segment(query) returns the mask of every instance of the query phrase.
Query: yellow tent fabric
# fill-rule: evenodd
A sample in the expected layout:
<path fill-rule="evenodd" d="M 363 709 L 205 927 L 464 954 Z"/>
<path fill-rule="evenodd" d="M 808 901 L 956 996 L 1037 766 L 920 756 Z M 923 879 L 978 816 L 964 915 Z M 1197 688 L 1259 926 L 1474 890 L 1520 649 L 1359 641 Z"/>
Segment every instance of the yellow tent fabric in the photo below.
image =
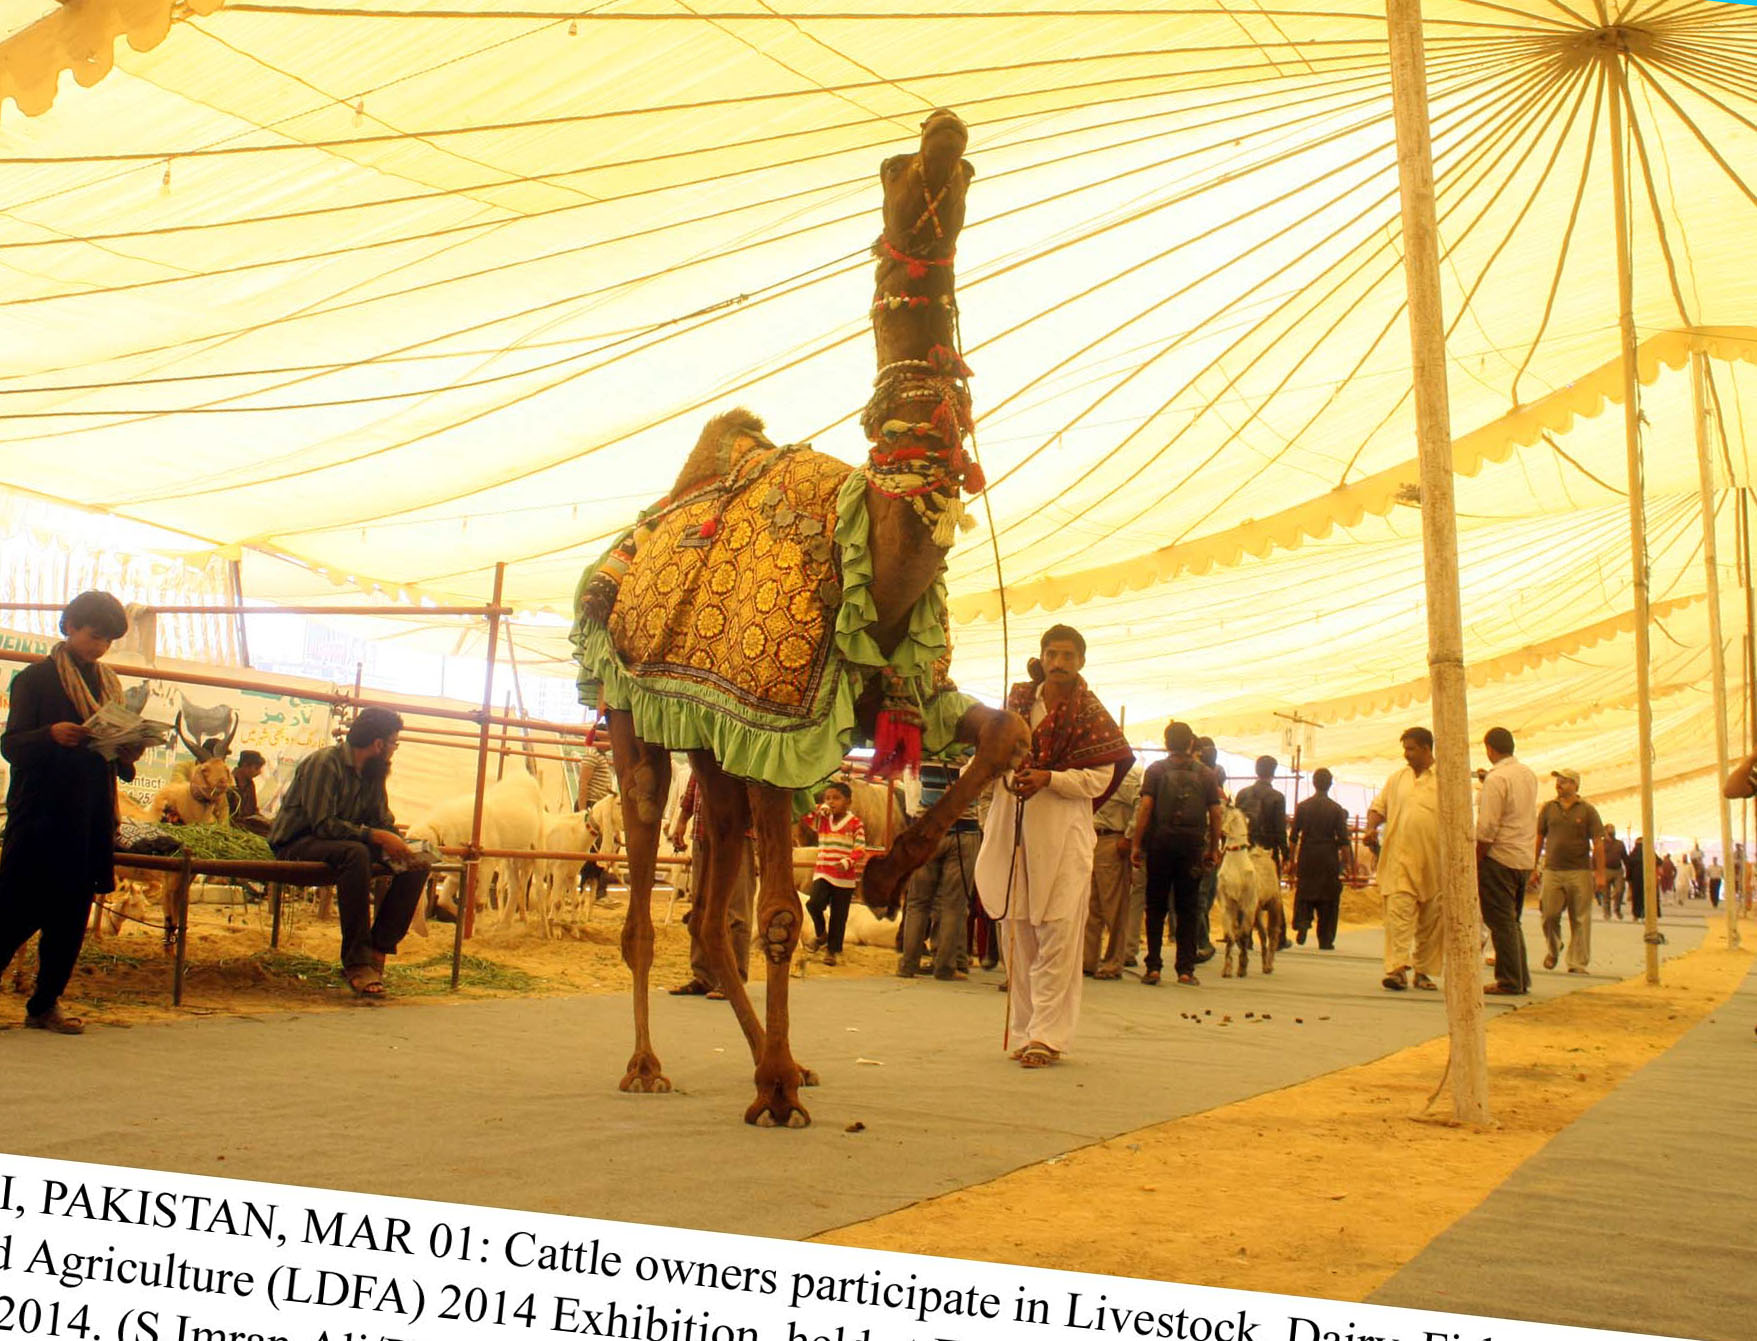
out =
<path fill-rule="evenodd" d="M 740 402 L 764 415 L 772 435 L 859 460 L 858 414 L 874 370 L 866 315 L 880 158 L 907 149 L 926 110 L 951 104 L 970 122 L 975 179 L 959 262 L 960 299 L 993 523 L 955 549 L 949 569 L 961 683 L 992 697 L 1052 619 L 1076 622 L 1093 642 L 1092 680 L 1144 739 L 1171 713 L 1224 725 L 1241 751 L 1279 746 L 1278 710 L 1329 720 L 1313 747 L 1372 770 L 1394 756 L 1400 726 L 1424 714 L 1419 538 L 1384 10 L 1368 0 L 1305 8 L 1263 0 L 961 0 L 956 6 L 618 0 L 583 13 L 480 0 L 231 4 L 77 0 L 0 41 L 0 335 L 0 479 L 10 486 L 241 551 L 251 594 L 296 599 L 339 583 L 356 598 L 481 602 L 501 561 L 532 665 L 565 655 L 555 626 L 582 565 L 668 484 L 703 418 Z M 1605 12 L 1546 0 L 1428 0 L 1426 11 L 1474 723 L 1511 726 L 1534 764 L 1589 767 L 1588 793 L 1633 775 L 1628 556 L 1618 383 L 1606 59 L 1623 59 L 1650 518 L 1664 775 L 1702 769 L 1710 749 L 1688 352 L 1710 355 L 1723 556 L 1731 556 L 1757 381 L 1757 273 L 1748 262 L 1757 198 L 1757 8 L 1692 0 L 1611 0 Z M 1708 788 L 1677 787 L 1664 823 L 1701 824 Z"/>

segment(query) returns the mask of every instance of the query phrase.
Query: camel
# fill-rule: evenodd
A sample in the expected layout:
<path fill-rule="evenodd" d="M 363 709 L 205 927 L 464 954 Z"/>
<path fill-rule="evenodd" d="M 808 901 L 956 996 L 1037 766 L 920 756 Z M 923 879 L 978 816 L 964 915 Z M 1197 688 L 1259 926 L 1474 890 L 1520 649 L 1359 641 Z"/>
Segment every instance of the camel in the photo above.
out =
<path fill-rule="evenodd" d="M 981 473 L 964 452 L 971 419 L 965 368 L 956 351 L 953 258 L 972 170 L 963 158 L 968 132 L 957 114 L 941 108 L 927 116 L 916 153 L 888 158 L 880 167 L 884 204 L 872 315 L 879 372 L 862 420 L 873 448 L 862 472 L 801 446 L 775 446 L 755 416 L 740 409 L 710 420 L 673 486 L 580 582 L 574 631 L 583 702 L 604 707 L 622 797 L 631 893 L 622 934 L 622 954 L 634 977 L 635 1045 L 619 1087 L 625 1092 L 656 1093 L 672 1088 L 651 1042 L 648 993 L 653 951 L 651 898 L 672 750 L 686 750 L 701 788 L 707 863 L 697 929 L 751 1051 L 757 1091 L 743 1118 L 753 1125 L 804 1127 L 811 1119 L 797 1092 L 817 1077 L 793 1058 L 789 1041 L 789 971 L 802 923 L 791 879 L 793 795 L 828 778 L 857 730 L 899 762 L 961 742 L 976 752 L 954 788 L 866 869 L 867 902 L 894 909 L 903 883 L 983 787 L 1019 762 L 1030 739 L 1018 715 L 985 707 L 950 685 L 943 579 L 944 557 L 965 517 L 959 490 L 981 491 Z M 766 1013 L 760 1020 L 733 964 L 726 928 L 728 898 L 752 830 L 762 875 L 751 940 L 766 974 Z"/>

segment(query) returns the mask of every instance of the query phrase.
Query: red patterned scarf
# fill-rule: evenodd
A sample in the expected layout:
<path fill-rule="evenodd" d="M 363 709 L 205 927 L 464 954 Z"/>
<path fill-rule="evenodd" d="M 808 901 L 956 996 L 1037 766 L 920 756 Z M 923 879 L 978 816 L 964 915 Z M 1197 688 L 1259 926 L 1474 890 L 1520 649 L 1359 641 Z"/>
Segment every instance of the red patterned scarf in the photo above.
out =
<path fill-rule="evenodd" d="M 1117 724 L 1081 678 L 1068 698 L 1048 708 L 1042 721 L 1033 729 L 1031 750 L 1023 767 L 1056 771 L 1088 769 L 1107 764 L 1114 766 L 1114 777 L 1104 793 L 1092 803 L 1096 811 L 1121 784 L 1134 760 L 1133 752 Z M 1035 681 L 1017 683 L 1009 693 L 1007 707 L 1028 719 L 1039 686 Z"/>

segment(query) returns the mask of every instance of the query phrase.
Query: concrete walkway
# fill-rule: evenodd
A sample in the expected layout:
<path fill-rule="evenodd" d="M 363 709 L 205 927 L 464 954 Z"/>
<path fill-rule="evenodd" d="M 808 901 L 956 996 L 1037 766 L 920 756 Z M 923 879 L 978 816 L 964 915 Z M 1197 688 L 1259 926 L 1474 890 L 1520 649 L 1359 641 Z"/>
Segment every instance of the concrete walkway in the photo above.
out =
<path fill-rule="evenodd" d="M 1747 1178 L 1753 1102 L 1757 1102 L 1757 978 L 1748 977 L 1733 999 L 1559 1135 L 1472 1212 L 1448 1229 L 1371 1297 L 1376 1302 L 1727 1341 L 1743 1341 L 1757 1333 L 1757 1216 Z"/>
<path fill-rule="evenodd" d="M 808 1098 L 815 1125 L 799 1133 L 748 1129 L 739 1118 L 751 1094 L 749 1061 L 731 1014 L 721 1003 L 656 996 L 655 1043 L 678 1092 L 636 1097 L 616 1091 L 632 1033 L 624 997 L 422 1004 L 101 1030 L 75 1041 L 14 1029 L 0 1035 L 0 1067 L 7 1079 L 6 1149 L 20 1153 L 793 1238 L 869 1218 L 1131 1130 L 1230 1103 L 1388 1054 L 1446 1031 L 1441 995 L 1381 989 L 1377 931 L 1346 934 L 1335 952 L 1285 951 L 1273 976 L 1224 981 L 1207 966 L 1200 989 L 1088 981 L 1077 1049 L 1058 1068 L 1028 1073 L 1004 1060 L 998 976 L 978 972 L 969 983 L 809 977 L 794 986 L 795 1053 L 825 1077 Z M 1640 971 L 1640 928 L 1627 923 L 1595 926 L 1593 975 L 1538 972 L 1536 1001 Z M 1589 1255 L 1557 1252 L 1552 1275 L 1575 1283 L 1626 1277 L 1634 1267 L 1612 1243 Z M 1686 951 L 1702 937 L 1700 917 L 1669 918 L 1667 955 Z M 1470 1309 L 1463 1297 L 1440 1299 L 1430 1277 L 1409 1277 L 1429 1303 Z"/>

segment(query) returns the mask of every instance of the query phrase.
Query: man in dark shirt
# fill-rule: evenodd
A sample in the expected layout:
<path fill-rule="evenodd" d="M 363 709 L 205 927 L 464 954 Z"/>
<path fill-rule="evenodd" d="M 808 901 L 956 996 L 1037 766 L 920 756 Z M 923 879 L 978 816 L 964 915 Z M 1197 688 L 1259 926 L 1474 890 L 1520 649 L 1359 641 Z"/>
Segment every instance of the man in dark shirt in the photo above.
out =
<path fill-rule="evenodd" d="M 1543 929 L 1548 948 L 1543 962 L 1546 969 L 1555 969 L 1562 950 L 1560 923 L 1564 910 L 1570 919 L 1567 972 L 1584 974 L 1588 971 L 1592 912 L 1595 892 L 1606 887 L 1604 827 L 1596 809 L 1579 796 L 1580 774 L 1571 768 L 1553 771 L 1557 796 L 1540 809 L 1538 819 L 1537 869 L 1533 876 L 1541 878 L 1540 901 Z"/>
<path fill-rule="evenodd" d="M 238 765 L 233 771 L 235 800 L 231 820 L 233 824 L 250 832 L 266 836 L 270 828 L 269 822 L 261 816 L 256 791 L 255 781 L 265 768 L 266 760 L 258 751 L 247 749 L 240 753 Z"/>
<path fill-rule="evenodd" d="M 1341 898 L 1341 876 L 1345 861 L 1352 870 L 1352 847 L 1347 810 L 1328 796 L 1333 776 L 1327 768 L 1318 768 L 1312 778 L 1316 793 L 1297 806 L 1292 825 L 1291 847 L 1295 877 L 1294 927 L 1298 944 L 1304 944 L 1315 915 L 1319 950 L 1333 950 Z"/>
<path fill-rule="evenodd" d="M 1142 781 L 1132 841 L 1131 861 L 1146 864 L 1147 951 L 1143 984 L 1156 985 L 1160 980 L 1162 935 L 1169 897 L 1175 908 L 1175 971 L 1180 985 L 1197 986 L 1195 974 L 1201 877 L 1204 870 L 1218 863 L 1221 838 L 1221 795 L 1212 772 L 1191 755 L 1195 735 L 1187 723 L 1173 722 L 1167 726 L 1164 738 L 1168 757 L 1149 766 Z"/>
<path fill-rule="evenodd" d="M 1249 824 L 1249 840 L 1252 846 L 1266 850 L 1272 854 L 1278 876 L 1282 872 L 1288 848 L 1286 803 L 1284 795 L 1272 784 L 1279 762 L 1272 756 L 1264 755 L 1257 759 L 1255 765 L 1257 781 L 1240 791 L 1234 803 L 1246 816 Z M 1292 943 L 1283 936 L 1279 949 L 1289 948 Z"/>
<path fill-rule="evenodd" d="M 335 872 L 342 941 L 343 976 L 357 995 L 374 999 L 384 996 L 383 964 L 406 934 L 428 873 L 395 829 L 384 786 L 402 727 L 401 717 L 385 708 L 366 708 L 353 720 L 343 744 L 316 751 L 300 761 L 268 837 L 278 859 L 325 862 Z M 369 897 L 374 849 L 388 861 L 408 866 L 394 875 L 373 919 Z"/>
<path fill-rule="evenodd" d="M 9 711 L 0 750 L 12 768 L 7 800 L 7 822 L 0 848 L 0 971 L 31 936 L 40 932 L 36 986 L 26 1005 L 25 1028 L 72 1035 L 84 1032 L 83 1021 L 63 1013 L 58 1003 L 78 959 L 94 895 L 114 890 L 113 851 L 117 827 L 117 780 L 132 781 L 142 745 L 123 746 L 112 760 L 87 744 L 91 733 L 84 724 L 104 704 L 121 702 L 122 692 L 115 673 L 99 663 L 114 641 L 126 634 L 128 621 L 121 603 L 107 592 L 89 591 L 77 595 L 62 612 L 59 625 L 64 637 L 45 659 L 21 670 L 11 682 Z"/>

